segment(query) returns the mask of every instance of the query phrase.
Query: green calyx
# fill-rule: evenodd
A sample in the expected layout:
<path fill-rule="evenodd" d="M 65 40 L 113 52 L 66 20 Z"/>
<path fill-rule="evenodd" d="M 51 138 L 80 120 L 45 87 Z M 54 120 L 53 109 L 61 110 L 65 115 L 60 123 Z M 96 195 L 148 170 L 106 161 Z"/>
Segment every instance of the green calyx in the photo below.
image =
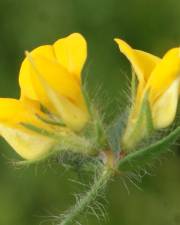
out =
<path fill-rule="evenodd" d="M 130 113 L 130 115 L 127 126 L 121 140 L 124 151 L 130 152 L 130 151 L 134 150 L 139 143 L 144 139 L 148 137 L 154 130 L 152 117 L 151 110 L 148 98 L 148 93 L 146 93 L 142 102 L 141 106 L 140 111 L 136 117 L 134 119 L 133 117 L 133 113 Z"/>

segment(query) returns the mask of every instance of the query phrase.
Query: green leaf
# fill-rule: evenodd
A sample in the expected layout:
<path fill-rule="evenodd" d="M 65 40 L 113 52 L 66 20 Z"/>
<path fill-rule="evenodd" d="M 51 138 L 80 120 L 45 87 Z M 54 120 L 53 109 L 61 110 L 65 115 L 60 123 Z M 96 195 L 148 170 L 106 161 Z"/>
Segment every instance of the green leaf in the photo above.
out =
<path fill-rule="evenodd" d="M 180 137 L 180 126 L 178 127 L 168 135 L 155 143 L 142 149 L 133 153 L 129 154 L 121 160 L 119 162 L 118 169 L 122 171 L 131 171 L 136 169 L 140 169 L 144 166 L 156 159 L 162 154 L 167 152 L 168 151 L 170 146 Z"/>

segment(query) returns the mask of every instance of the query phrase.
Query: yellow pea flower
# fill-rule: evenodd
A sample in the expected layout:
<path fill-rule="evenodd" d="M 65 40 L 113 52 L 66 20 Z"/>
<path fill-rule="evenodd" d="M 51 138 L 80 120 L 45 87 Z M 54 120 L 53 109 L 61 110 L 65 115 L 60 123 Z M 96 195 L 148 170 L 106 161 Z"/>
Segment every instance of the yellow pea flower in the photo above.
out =
<path fill-rule="evenodd" d="M 87 48 L 85 39 L 79 33 L 74 33 L 67 37 L 57 41 L 52 45 L 46 45 L 38 47 L 30 53 L 26 53 L 27 57 L 23 62 L 20 70 L 19 81 L 21 89 L 21 100 L 25 97 L 38 101 L 45 107 L 62 119 L 67 126 L 76 131 L 81 130 L 89 119 L 89 115 L 82 91 L 81 86 L 81 72 L 87 56 Z"/>
<path fill-rule="evenodd" d="M 83 95 L 81 88 L 81 72 L 87 56 L 87 48 L 85 39 L 79 33 L 74 33 L 65 38 L 60 39 L 52 45 L 47 45 L 41 46 L 29 53 L 26 53 L 26 57 L 22 64 L 19 76 L 19 80 L 21 91 L 20 99 L 0 98 L 0 133 L 15 150 L 20 155 L 25 159 L 32 160 L 42 157 L 50 152 L 57 143 L 57 138 L 51 138 L 57 135 L 61 138 L 77 131 L 79 131 L 85 126 L 89 119 L 89 114 Z"/>
<path fill-rule="evenodd" d="M 178 47 L 170 50 L 161 58 L 158 57 L 146 52 L 139 50 L 134 49 L 130 46 L 124 41 L 120 39 L 115 39 L 115 40 L 119 47 L 121 52 L 125 55 L 130 62 L 134 70 L 137 77 L 138 82 L 135 100 L 129 117 L 129 121 L 126 130 L 123 140 L 127 146 L 127 148 L 132 148 L 135 143 L 133 142 L 138 142 L 138 138 L 136 134 L 136 141 L 131 140 L 133 132 L 136 132 L 141 138 L 146 135 L 146 129 L 148 125 L 142 118 L 140 118 L 144 100 L 146 96 L 150 107 L 151 116 L 154 129 L 159 129 L 168 127 L 174 120 L 176 113 L 179 95 L 180 79 L 180 48 Z M 141 121 L 141 128 L 139 125 L 138 128 L 142 130 L 138 132 L 134 130 L 138 120 Z"/>

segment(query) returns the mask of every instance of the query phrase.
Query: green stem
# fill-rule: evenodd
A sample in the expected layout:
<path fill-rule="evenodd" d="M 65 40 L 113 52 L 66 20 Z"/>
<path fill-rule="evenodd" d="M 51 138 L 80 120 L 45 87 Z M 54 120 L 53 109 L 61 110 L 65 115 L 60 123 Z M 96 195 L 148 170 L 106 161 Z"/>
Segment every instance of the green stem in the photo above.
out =
<path fill-rule="evenodd" d="M 88 206 L 95 200 L 99 193 L 105 186 L 109 180 L 112 175 L 113 171 L 110 168 L 104 167 L 99 174 L 99 175 L 95 180 L 89 191 L 83 196 L 80 199 L 69 211 L 66 215 L 65 213 L 63 220 L 57 225 L 68 225 L 73 224 L 74 221 L 87 207 Z"/>

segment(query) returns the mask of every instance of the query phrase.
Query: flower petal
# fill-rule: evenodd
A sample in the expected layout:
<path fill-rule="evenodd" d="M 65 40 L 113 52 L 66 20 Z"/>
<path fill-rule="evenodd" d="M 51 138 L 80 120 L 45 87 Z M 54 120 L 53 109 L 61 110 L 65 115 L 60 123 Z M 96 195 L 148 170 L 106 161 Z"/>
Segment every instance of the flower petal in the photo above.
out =
<path fill-rule="evenodd" d="M 38 69 L 34 60 L 28 52 L 29 62 L 31 63 L 34 74 L 33 74 L 35 82 L 41 86 L 35 86 L 40 97 L 40 101 L 50 109 L 52 109 L 53 106 L 55 113 L 60 116 L 66 125 L 72 129 L 78 131 L 83 128 L 84 124 L 85 125 L 89 118 L 89 114 L 86 107 L 85 103 L 84 102 L 84 107 L 81 108 L 76 105 L 74 101 L 66 96 L 64 96 L 57 92 L 55 88 L 52 88 L 52 87 L 44 78 L 38 70 Z M 50 107 L 50 105 L 47 105 L 46 102 L 51 104 L 51 108 Z M 42 96 L 40 92 L 39 92 L 42 88 Z"/>
<path fill-rule="evenodd" d="M 82 110 L 74 105 L 72 102 L 62 96 L 56 96 L 56 94 L 52 92 L 53 96 L 52 95 L 54 103 L 56 106 L 57 110 L 68 127 L 70 127 L 72 130 L 79 131 L 83 128 L 88 121 L 89 119 L 89 114 L 87 110 Z"/>
<path fill-rule="evenodd" d="M 166 53 L 162 60 L 152 72 L 149 79 L 147 84 L 146 89 L 150 89 L 150 100 L 152 104 L 160 95 L 161 95 L 165 92 L 175 79 L 176 80 L 180 75 L 180 48 L 173 48 Z"/>
<path fill-rule="evenodd" d="M 134 111 L 134 115 L 136 115 L 139 110 L 140 105 L 142 101 L 142 98 L 144 90 L 146 83 L 148 80 L 151 73 L 156 66 L 160 63 L 161 59 L 159 58 L 158 57 L 146 52 L 134 49 L 130 46 L 124 41 L 120 39 L 115 39 L 115 40 L 119 47 L 121 52 L 126 56 L 132 65 L 133 68 L 137 76 L 139 82 L 138 83 L 136 94 L 135 104 Z"/>
<path fill-rule="evenodd" d="M 84 100 L 81 91 L 80 85 L 73 75 L 67 72 L 68 71 L 55 61 L 53 57 L 52 50 L 49 46 L 43 46 L 32 51 L 30 55 L 34 62 L 36 69 L 34 67 L 27 57 L 24 61 L 22 65 L 19 78 L 22 94 L 21 99 L 24 95 L 32 99 L 38 100 L 44 105 L 49 108 L 53 107 L 52 106 L 51 102 L 48 101 L 46 94 L 41 84 L 38 80 L 36 74 L 37 70 L 49 85 L 53 89 L 58 93 L 68 98 L 80 107 L 84 108 Z M 49 52 L 49 58 L 45 56 Z M 45 55 L 41 54 L 46 53 Z"/>
<path fill-rule="evenodd" d="M 22 129 L 23 130 L 12 127 L 9 127 L 6 125 L 0 123 L 0 133 L 3 137 L 14 149 L 22 158 L 29 160 L 34 160 L 42 157 L 46 155 L 50 151 L 51 151 L 54 145 L 55 145 L 55 141 L 52 139 L 42 135 L 29 131 L 28 132 Z"/>
<path fill-rule="evenodd" d="M 38 111 L 37 104 L 33 102 L 27 104 L 27 101 L 25 104 L 19 100 L 2 98 L 0 100 L 0 133 L 5 139 L 15 150 L 21 156 L 26 159 L 36 159 L 43 155 L 47 153 L 55 143 L 55 140 L 37 133 L 31 131 L 27 129 L 20 124 L 24 123 L 33 124 L 33 125 L 43 127 L 43 123 L 37 119 L 34 113 Z"/>
<path fill-rule="evenodd" d="M 81 34 L 77 33 L 74 33 L 70 35 L 55 42 L 53 46 L 56 57 L 59 63 L 63 66 L 69 71 L 67 72 L 73 73 L 80 81 L 80 78 L 81 72 L 87 56 L 87 46 L 86 42 L 84 38 Z"/>
<path fill-rule="evenodd" d="M 35 91 L 34 88 L 32 81 L 32 77 L 30 73 L 29 64 L 27 57 L 26 57 L 22 63 L 19 75 L 19 82 L 21 90 L 21 98 L 23 98 L 25 96 L 31 99 L 37 100 L 37 96 Z M 44 56 L 44 58 L 54 61 L 55 61 L 55 58 L 52 46 L 48 45 L 43 45 L 45 46 L 41 46 L 35 49 L 31 52 L 32 55 L 36 55 L 37 54 L 41 56 Z"/>
<path fill-rule="evenodd" d="M 169 87 L 164 93 L 152 106 L 152 114 L 153 118 L 154 126 L 156 129 L 164 128 L 170 125 L 173 121 L 175 117 L 177 108 L 179 93 L 180 82 L 180 78 L 179 78 L 172 82 L 172 83 Z"/>
<path fill-rule="evenodd" d="M 147 81 L 152 71 L 155 67 L 161 60 L 160 58 L 149 53 L 142 51 L 134 49 L 130 46 L 124 41 L 120 39 L 115 39 L 115 40 L 119 47 L 121 52 L 126 56 L 132 65 L 135 71 L 138 78 L 139 82 L 143 82 L 143 83 Z"/>
<path fill-rule="evenodd" d="M 0 98 L 0 123 L 5 123 L 9 125 L 13 126 L 21 122 L 28 122 L 28 123 L 33 121 L 33 124 L 35 121 L 33 115 L 34 114 L 39 111 L 38 105 L 36 102 L 32 101 L 29 102 L 29 104 L 23 103 L 20 101 L 15 99 L 5 98 Z"/>

